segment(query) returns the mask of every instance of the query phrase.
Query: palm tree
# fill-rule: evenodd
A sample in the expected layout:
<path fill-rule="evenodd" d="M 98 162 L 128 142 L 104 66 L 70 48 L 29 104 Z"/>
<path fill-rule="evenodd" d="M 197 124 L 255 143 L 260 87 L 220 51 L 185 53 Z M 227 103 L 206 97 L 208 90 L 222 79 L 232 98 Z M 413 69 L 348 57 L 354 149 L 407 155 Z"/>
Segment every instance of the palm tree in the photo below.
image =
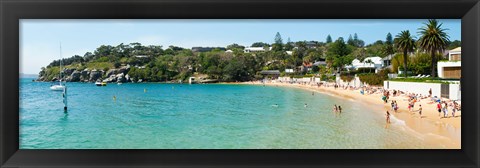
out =
<path fill-rule="evenodd" d="M 436 53 L 440 52 L 441 54 L 447 48 L 449 41 L 449 37 L 445 31 L 449 29 L 445 29 L 441 28 L 442 24 L 441 22 L 440 25 L 436 19 L 429 19 L 427 23 L 424 23 L 425 27 L 419 28 L 419 32 L 418 32 L 421 36 L 418 41 L 419 47 L 423 50 L 427 52 L 430 52 L 432 61 L 431 62 L 431 76 L 434 77 L 436 76 L 436 66 L 437 62 Z"/>
<path fill-rule="evenodd" d="M 403 52 L 404 66 L 405 79 L 407 76 L 408 68 L 407 64 L 408 56 L 409 53 L 414 52 L 415 48 L 416 48 L 415 41 L 408 30 L 404 30 L 406 31 L 402 31 L 397 35 L 396 36 L 394 40 L 394 44 L 398 51 L 402 51 Z"/>

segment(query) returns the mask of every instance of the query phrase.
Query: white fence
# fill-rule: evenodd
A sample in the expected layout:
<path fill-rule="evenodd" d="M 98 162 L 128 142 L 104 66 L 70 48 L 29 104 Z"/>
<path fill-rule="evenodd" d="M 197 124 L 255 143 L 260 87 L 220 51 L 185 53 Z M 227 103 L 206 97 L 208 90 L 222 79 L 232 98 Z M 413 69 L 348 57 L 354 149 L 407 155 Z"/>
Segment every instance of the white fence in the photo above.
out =
<path fill-rule="evenodd" d="M 336 83 L 340 85 L 354 86 L 354 87 L 358 88 L 363 86 L 367 84 L 361 82 L 359 78 L 360 77 L 355 76 L 353 80 L 349 82 L 343 81 L 339 75 L 337 75 L 336 78 Z"/>
<path fill-rule="evenodd" d="M 441 85 L 443 84 L 437 83 L 432 83 L 410 82 L 406 82 L 388 81 L 384 81 L 384 88 L 387 89 L 392 90 L 392 89 L 396 90 L 400 90 L 406 92 L 425 95 L 429 96 L 429 91 L 431 88 L 432 92 L 432 96 L 442 97 L 441 96 Z M 448 98 L 452 100 L 461 100 L 460 84 L 447 84 L 449 85 L 448 92 Z"/>
<path fill-rule="evenodd" d="M 303 83 L 320 83 L 322 79 L 313 77 L 296 78 L 284 77 L 280 77 L 276 80 L 279 82 L 286 82 Z"/>

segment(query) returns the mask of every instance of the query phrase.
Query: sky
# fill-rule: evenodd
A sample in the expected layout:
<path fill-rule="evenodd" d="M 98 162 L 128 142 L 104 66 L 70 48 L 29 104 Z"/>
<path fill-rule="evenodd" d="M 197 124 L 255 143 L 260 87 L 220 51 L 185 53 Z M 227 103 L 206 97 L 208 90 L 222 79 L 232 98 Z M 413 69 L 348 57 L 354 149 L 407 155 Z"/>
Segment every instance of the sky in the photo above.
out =
<path fill-rule="evenodd" d="M 391 19 L 387 20 L 379 19 L 357 19 L 353 20 L 343 19 L 327 20 L 323 19 L 297 19 L 293 20 L 273 19 L 268 20 L 256 19 L 232 19 L 228 20 L 212 19 L 197 19 L 193 20 L 183 19 L 175 19 L 121 20 L 117 19 L 107 20 L 96 19 L 92 20 L 80 19 L 21 19 L 20 24 L 20 72 L 27 74 L 38 74 L 41 68 L 46 66 L 55 59 L 66 58 L 75 55 L 83 56 L 87 52 L 92 52 L 101 45 L 110 45 L 115 46 L 121 43 L 127 44 L 137 42 L 143 45 L 161 45 L 165 49 L 172 45 L 188 48 L 199 46 L 204 47 L 225 47 L 230 44 L 236 43 L 241 45 L 248 46 L 255 42 L 273 43 L 276 32 L 280 33 L 285 43 L 289 37 L 293 41 L 313 40 L 324 42 L 329 33 L 334 41 L 342 36 L 346 41 L 350 35 L 357 33 L 358 37 L 369 44 L 379 40 L 385 40 L 386 34 L 390 32 L 394 38 L 401 30 L 409 30 L 414 37 L 418 38 L 418 29 L 428 20 L 424 19 Z M 440 19 L 443 28 L 446 28 L 451 41 L 456 40 L 461 40 L 461 19 Z M 63 48 L 60 50 L 60 43 Z"/>

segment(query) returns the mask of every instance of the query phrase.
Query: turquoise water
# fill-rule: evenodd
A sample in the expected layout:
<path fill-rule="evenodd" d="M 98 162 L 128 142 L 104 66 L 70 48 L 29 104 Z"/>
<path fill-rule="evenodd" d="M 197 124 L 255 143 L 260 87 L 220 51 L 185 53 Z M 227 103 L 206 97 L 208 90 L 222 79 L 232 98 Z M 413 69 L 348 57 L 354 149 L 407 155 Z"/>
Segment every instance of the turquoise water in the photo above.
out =
<path fill-rule="evenodd" d="M 393 125 L 385 130 L 385 119 L 382 112 L 355 101 L 324 94 L 316 93 L 293 88 L 267 86 L 216 84 L 195 85 L 181 84 L 162 84 L 150 83 L 117 85 L 112 83 L 105 87 L 98 87 L 91 83 L 68 83 L 68 113 L 64 114 L 61 93 L 49 89 L 50 83 L 40 82 L 33 82 L 29 79 L 21 79 L 20 90 L 20 149 L 27 149 L 277 149 L 281 148 L 296 149 L 349 149 L 432 148 L 401 125 Z M 332 111 L 333 104 L 342 105 L 343 113 L 337 117 Z M 278 103 L 278 107 L 271 106 Z M 305 102 L 308 106 L 304 107 Z"/>

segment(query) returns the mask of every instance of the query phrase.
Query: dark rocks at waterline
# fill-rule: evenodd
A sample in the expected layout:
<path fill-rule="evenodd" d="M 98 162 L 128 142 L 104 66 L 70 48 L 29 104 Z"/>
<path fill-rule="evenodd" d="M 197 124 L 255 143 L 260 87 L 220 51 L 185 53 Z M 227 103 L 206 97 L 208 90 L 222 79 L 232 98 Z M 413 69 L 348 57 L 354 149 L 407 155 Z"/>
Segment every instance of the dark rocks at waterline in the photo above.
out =
<path fill-rule="evenodd" d="M 89 70 L 88 68 L 83 70 L 78 70 L 75 68 L 70 68 L 72 69 L 67 68 L 63 69 L 62 74 L 62 80 L 68 82 L 94 82 L 98 80 L 106 82 L 130 82 L 131 80 L 129 75 L 127 74 L 130 68 L 129 66 L 125 66 L 118 69 L 113 69 L 109 70 L 106 72 L 102 70 L 92 69 L 94 70 Z M 54 77 L 51 79 L 46 79 L 49 77 L 45 76 L 40 76 L 35 80 L 38 81 L 58 81 L 58 76 Z"/>
<path fill-rule="evenodd" d="M 116 69 L 111 69 L 106 72 L 106 76 L 109 77 L 112 75 L 114 75 L 118 73 L 118 70 Z"/>
<path fill-rule="evenodd" d="M 118 74 L 116 76 L 116 81 L 119 82 L 124 83 L 122 82 L 127 82 L 127 81 L 124 74 L 122 73 Z"/>
<path fill-rule="evenodd" d="M 102 77 L 103 73 L 103 71 L 92 70 L 90 73 L 90 76 L 89 81 L 96 81 Z"/>
<path fill-rule="evenodd" d="M 80 79 L 81 75 L 81 72 L 76 70 L 72 72 L 69 78 L 68 77 L 66 81 L 69 82 L 78 82 L 82 79 Z"/>

